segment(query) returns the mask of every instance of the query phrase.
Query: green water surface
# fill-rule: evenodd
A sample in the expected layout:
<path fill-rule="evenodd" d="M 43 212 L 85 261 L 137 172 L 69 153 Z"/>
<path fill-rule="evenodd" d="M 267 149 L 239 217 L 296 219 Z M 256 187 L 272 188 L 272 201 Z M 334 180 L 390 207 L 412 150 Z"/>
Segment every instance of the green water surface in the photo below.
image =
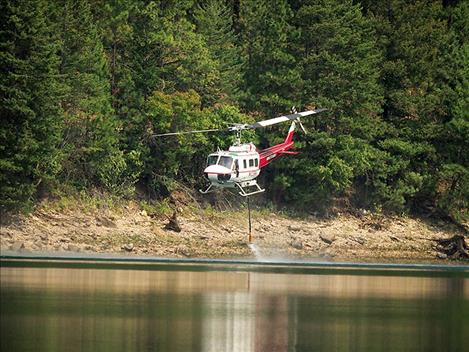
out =
<path fill-rule="evenodd" d="M 76 266 L 2 264 L 1 270 L 1 351 L 285 351 L 469 351 L 469 278 L 466 272 L 406 270 L 402 272 L 370 269 L 326 270 L 306 270 L 284 266 L 281 271 L 270 268 L 259 270 L 242 267 L 226 270 L 221 265 L 210 270 L 210 265 L 194 270 L 195 265 L 180 266 L 167 264 L 150 267 L 92 264 Z"/>

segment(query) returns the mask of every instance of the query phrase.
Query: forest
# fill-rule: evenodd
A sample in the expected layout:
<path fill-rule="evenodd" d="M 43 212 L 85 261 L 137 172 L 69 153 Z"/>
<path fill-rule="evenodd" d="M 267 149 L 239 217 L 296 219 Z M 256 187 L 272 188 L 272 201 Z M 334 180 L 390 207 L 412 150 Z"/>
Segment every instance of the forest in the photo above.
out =
<path fill-rule="evenodd" d="M 297 156 L 282 158 L 263 170 L 261 184 L 268 185 L 265 198 L 271 204 L 318 211 L 337 205 L 397 213 L 441 213 L 461 220 L 469 217 L 469 1 L 459 0 L 274 0 L 4 0 L 0 6 L 0 211 L 31 210 L 41 199 L 69 192 L 95 191 L 130 200 L 143 192 L 150 199 L 163 199 L 180 185 L 196 190 L 204 183 L 202 173 L 208 153 L 234 142 L 231 134 L 198 134 L 156 139 L 153 134 L 221 127 L 230 122 L 251 122 L 288 113 L 290 109 L 327 108 L 327 112 L 303 120 L 308 133 L 295 134 Z M 281 125 L 242 136 L 261 148 L 282 141 L 289 126 Z"/>

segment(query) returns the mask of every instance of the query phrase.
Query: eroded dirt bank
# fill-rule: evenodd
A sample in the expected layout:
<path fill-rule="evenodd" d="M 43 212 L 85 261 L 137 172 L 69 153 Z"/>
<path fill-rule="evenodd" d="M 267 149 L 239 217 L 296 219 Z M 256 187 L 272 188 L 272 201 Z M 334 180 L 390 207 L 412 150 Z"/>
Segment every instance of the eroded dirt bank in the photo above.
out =
<path fill-rule="evenodd" d="M 292 218 L 269 212 L 253 211 L 253 241 L 256 251 L 248 246 L 247 221 L 247 210 L 223 212 L 209 211 L 180 206 L 177 219 L 181 227 L 180 233 L 165 228 L 169 218 L 162 216 L 151 216 L 136 204 L 129 204 L 118 211 L 102 210 L 87 211 L 77 210 L 60 211 L 40 209 L 29 215 L 3 222 L 0 232 L 1 238 L 1 251 L 38 252 L 78 252 L 161 256 L 168 257 L 198 257 L 231 258 L 260 256 L 266 258 L 298 257 L 319 258 L 337 261 L 424 261 L 443 260 L 447 258 L 436 240 L 453 237 L 459 230 L 446 222 L 434 222 L 408 217 L 386 217 L 366 213 L 355 216 L 344 214 L 328 219 L 312 217 Z"/>

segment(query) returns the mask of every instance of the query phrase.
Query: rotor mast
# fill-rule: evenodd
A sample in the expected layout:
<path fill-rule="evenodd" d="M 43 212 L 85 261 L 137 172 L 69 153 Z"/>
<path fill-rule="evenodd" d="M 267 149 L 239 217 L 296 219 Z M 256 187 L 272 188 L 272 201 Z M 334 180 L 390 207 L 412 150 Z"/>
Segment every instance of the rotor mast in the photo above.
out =
<path fill-rule="evenodd" d="M 241 144 L 241 131 L 240 129 L 236 129 L 235 134 L 236 135 L 235 146 L 240 146 Z"/>

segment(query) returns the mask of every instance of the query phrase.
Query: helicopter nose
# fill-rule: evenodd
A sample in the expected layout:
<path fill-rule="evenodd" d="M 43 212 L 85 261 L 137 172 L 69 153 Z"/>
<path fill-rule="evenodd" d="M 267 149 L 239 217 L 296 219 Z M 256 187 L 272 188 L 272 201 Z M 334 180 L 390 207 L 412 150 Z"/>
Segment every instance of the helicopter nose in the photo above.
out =
<path fill-rule="evenodd" d="M 212 165 L 207 167 L 204 171 L 205 176 L 213 183 L 223 183 L 231 179 L 231 170 L 228 168 L 218 165 Z"/>
<path fill-rule="evenodd" d="M 217 177 L 218 181 L 224 182 L 228 181 L 231 177 L 231 173 L 227 174 L 218 174 Z"/>

